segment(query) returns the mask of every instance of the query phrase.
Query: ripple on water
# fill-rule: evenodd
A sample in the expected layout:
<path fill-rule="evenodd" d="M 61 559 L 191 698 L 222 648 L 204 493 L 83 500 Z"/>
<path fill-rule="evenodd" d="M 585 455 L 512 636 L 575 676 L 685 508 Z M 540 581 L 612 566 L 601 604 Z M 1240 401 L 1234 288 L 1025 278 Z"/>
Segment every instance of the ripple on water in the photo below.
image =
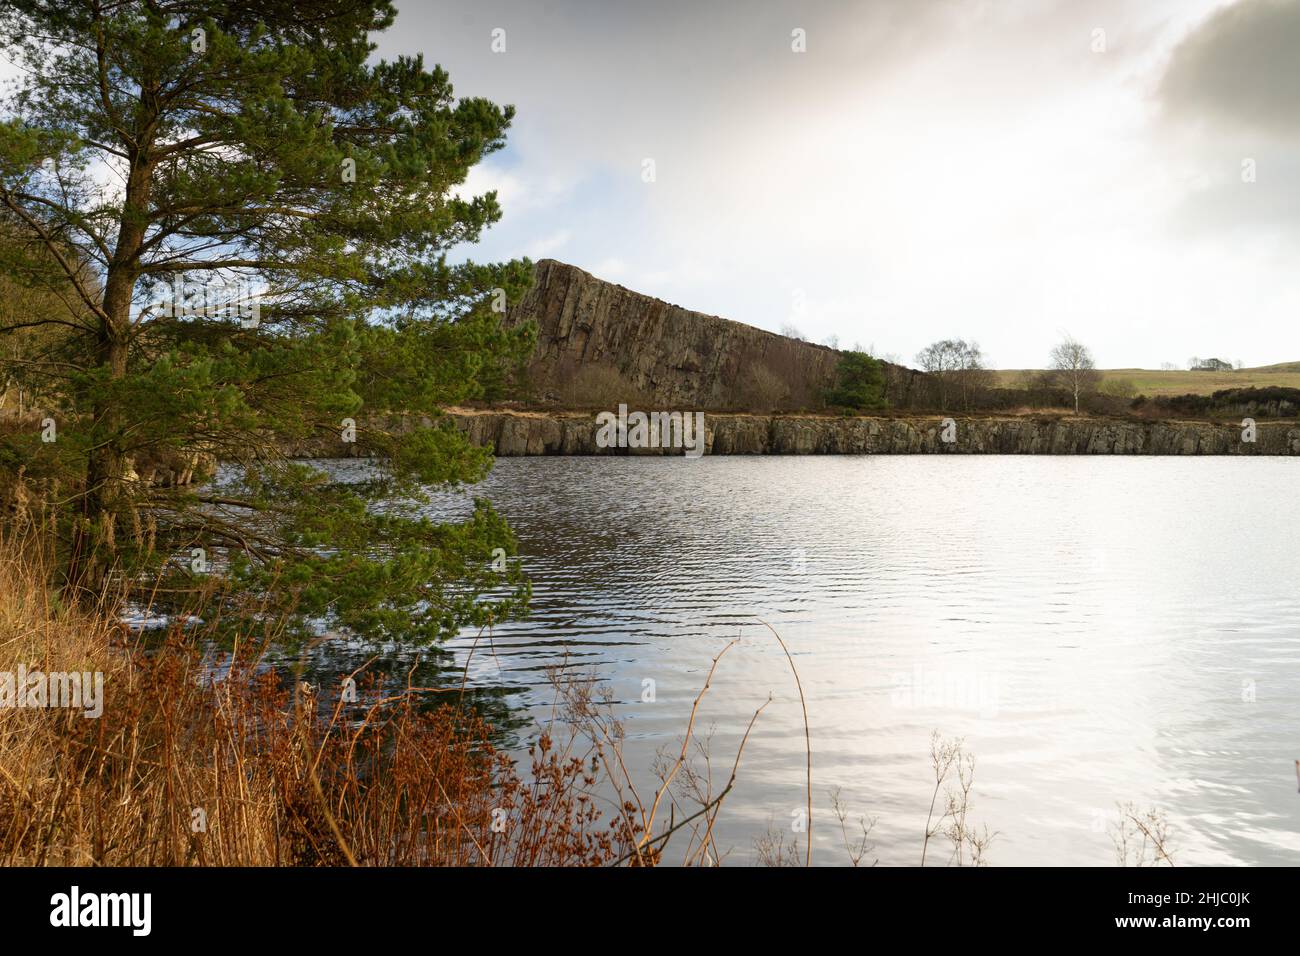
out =
<path fill-rule="evenodd" d="M 994 863 L 1109 864 L 1114 858 L 1106 827 L 1123 801 L 1164 807 L 1173 822 L 1181 862 L 1295 864 L 1300 854 L 1293 759 L 1300 756 L 1300 597 L 1293 554 L 1300 520 L 1292 463 L 1284 459 L 882 456 L 878 457 L 533 458 L 500 460 L 475 495 L 486 495 L 511 520 L 534 591 L 533 616 L 496 629 L 492 659 L 470 669 L 478 683 L 523 688 L 522 701 L 540 712 L 550 704 L 544 668 L 565 661 L 609 682 L 629 726 L 631 756 L 647 766 L 656 748 L 675 743 L 712 657 L 733 637 L 744 640 L 724 661 L 700 716 L 726 764 L 754 708 L 773 695 L 745 754 L 742 778 L 719 833 L 745 859 L 757 827 L 785 827 L 805 798 L 802 714 L 784 656 L 757 620 L 775 625 L 790 646 L 809 697 L 815 757 L 815 839 L 823 862 L 844 860 L 829 822 L 829 789 L 838 786 L 850 811 L 877 817 L 875 854 L 882 862 L 915 863 L 933 784 L 927 763 L 930 731 L 963 736 L 978 758 L 975 818 L 1000 833 L 989 852 Z M 463 513 L 467 496 L 439 496 L 436 513 Z M 451 645 L 463 663 L 474 637 L 468 634 Z M 640 701 L 645 678 L 656 680 L 656 702 Z"/>

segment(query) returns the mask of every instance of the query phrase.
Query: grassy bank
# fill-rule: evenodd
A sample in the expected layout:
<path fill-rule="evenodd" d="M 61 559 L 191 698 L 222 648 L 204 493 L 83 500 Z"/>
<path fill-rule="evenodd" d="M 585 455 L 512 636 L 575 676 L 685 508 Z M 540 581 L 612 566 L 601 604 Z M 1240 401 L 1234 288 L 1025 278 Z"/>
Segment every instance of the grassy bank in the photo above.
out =
<path fill-rule="evenodd" d="M 216 661 L 196 651 L 196 635 L 174 632 L 146 652 L 119 623 L 110 601 L 97 609 L 69 611 L 51 598 L 39 549 L 11 539 L 0 545 L 0 673 L 100 672 L 104 680 L 104 705 L 98 718 L 68 707 L 4 706 L 0 711 L 0 860 L 5 865 L 597 865 L 621 858 L 641 835 L 625 817 L 596 812 L 589 794 L 598 777 L 574 750 L 543 737 L 534 749 L 528 784 L 488 742 L 490 729 L 460 705 L 458 688 L 378 688 L 359 675 L 357 699 L 299 684 L 259 664 L 255 648 Z"/>
<path fill-rule="evenodd" d="M 1101 370 L 1102 378 L 1101 386 L 1104 391 L 1108 383 L 1130 385 L 1133 393 L 1153 397 L 1187 395 L 1208 395 L 1220 390 L 1234 388 L 1300 387 L 1300 363 L 1284 363 L 1275 365 L 1229 371 L 1162 370 L 1127 368 Z M 1043 374 L 1041 370 L 999 370 L 993 373 L 995 384 L 1000 387 L 1015 388 L 1028 379 Z"/>
<path fill-rule="evenodd" d="M 464 866 L 556 866 L 657 865 L 671 841 L 685 865 L 715 865 L 722 857 L 712 829 L 735 782 L 748 732 L 720 780 L 696 763 L 695 715 L 728 646 L 715 658 L 684 729 L 679 751 L 661 753 L 648 790 L 622 757 L 623 728 L 597 681 L 554 669 L 555 712 L 519 761 L 493 748 L 494 732 L 468 703 L 464 674 L 439 687 L 406 684 L 380 683 L 359 669 L 334 688 L 313 687 L 266 664 L 264 651 L 281 636 L 273 625 L 240 640 L 232 651 L 215 656 L 209 625 L 192 623 L 146 640 L 121 624 L 122 604 L 106 596 L 97 608 L 67 608 L 51 595 L 49 565 L 39 528 L 0 533 L 0 675 L 102 674 L 103 690 L 98 712 L 12 696 L 0 706 L 0 864 L 11 866 L 303 866 L 330 865 Z"/>

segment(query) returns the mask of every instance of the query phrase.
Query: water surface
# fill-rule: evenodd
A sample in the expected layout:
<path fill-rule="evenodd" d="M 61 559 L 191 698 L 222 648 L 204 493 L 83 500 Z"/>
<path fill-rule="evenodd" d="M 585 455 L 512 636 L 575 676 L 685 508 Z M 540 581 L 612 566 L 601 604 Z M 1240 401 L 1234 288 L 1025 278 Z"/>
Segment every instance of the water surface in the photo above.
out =
<path fill-rule="evenodd" d="M 768 696 L 718 833 L 733 863 L 753 859 L 753 838 L 771 827 L 789 832 L 804 799 L 805 758 L 802 713 L 786 657 L 759 621 L 775 626 L 790 647 L 807 697 L 814 748 L 814 862 L 845 863 L 828 793 L 836 787 L 849 810 L 876 818 L 873 859 L 892 864 L 916 863 L 933 784 L 928 757 L 930 732 L 963 737 L 977 759 L 973 819 L 999 833 L 988 853 L 992 864 L 1111 864 L 1116 859 L 1108 829 L 1119 802 L 1161 807 L 1171 819 L 1176 862 L 1183 864 L 1300 863 L 1300 805 L 1294 761 L 1300 756 L 1300 591 L 1295 554 L 1300 530 L 1294 463 L 1284 459 L 936 456 L 871 457 L 503 458 L 474 494 L 488 496 L 513 524 L 535 592 L 532 618 L 496 629 L 493 654 L 477 650 L 468 672 L 480 687 L 511 691 L 513 704 L 544 717 L 553 698 L 544 671 L 555 662 L 593 672 L 611 686 L 629 730 L 631 762 L 647 767 L 656 749 L 677 744 L 712 657 L 737 636 L 700 711 L 719 776 L 726 777 L 744 724 Z M 464 497 L 446 496 L 438 507 L 449 515 L 468 506 Z M 463 667 L 473 639 L 466 634 L 451 645 Z M 654 702 L 642 701 L 647 680 L 654 682 Z"/>

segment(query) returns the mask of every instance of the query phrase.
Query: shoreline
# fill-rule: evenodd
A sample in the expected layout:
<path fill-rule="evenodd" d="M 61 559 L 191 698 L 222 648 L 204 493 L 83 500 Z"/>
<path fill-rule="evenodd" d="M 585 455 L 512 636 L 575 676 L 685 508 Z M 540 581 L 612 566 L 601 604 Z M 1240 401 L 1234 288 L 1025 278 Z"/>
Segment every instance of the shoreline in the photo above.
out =
<path fill-rule="evenodd" d="M 1011 416 L 905 415 L 846 417 L 805 413 L 756 414 L 704 412 L 705 434 L 703 454 L 728 455 L 984 454 L 1197 455 L 1300 456 L 1300 422 L 1293 420 L 1259 420 L 1252 442 L 1240 421 L 1128 420 L 1042 415 Z M 600 428 L 595 411 L 554 411 L 531 409 L 474 408 L 449 408 L 446 414 L 475 444 L 490 448 L 497 457 L 685 454 L 683 448 L 639 448 L 599 447 L 596 436 Z M 332 441 L 298 442 L 285 450 L 293 458 L 355 457 L 365 453 L 358 445 Z"/>

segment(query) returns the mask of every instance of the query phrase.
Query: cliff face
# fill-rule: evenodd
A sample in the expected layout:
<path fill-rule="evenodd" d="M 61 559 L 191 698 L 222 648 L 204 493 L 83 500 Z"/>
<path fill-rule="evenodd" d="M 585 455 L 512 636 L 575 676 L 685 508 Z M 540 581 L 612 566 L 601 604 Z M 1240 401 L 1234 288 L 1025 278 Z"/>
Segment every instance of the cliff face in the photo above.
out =
<path fill-rule="evenodd" d="M 1255 443 L 1242 442 L 1242 429 L 1234 424 L 1165 421 L 1134 422 L 1075 419 L 955 419 L 955 442 L 945 443 L 940 417 L 886 418 L 845 418 L 799 415 L 708 414 L 705 418 L 705 451 L 712 454 L 1092 454 L 1161 455 L 1300 455 L 1300 426 L 1295 423 L 1260 423 Z M 492 447 L 497 455 L 682 454 L 681 450 L 599 448 L 596 441 L 598 427 L 594 415 L 456 411 L 451 417 L 475 443 Z"/>
<path fill-rule="evenodd" d="M 701 410 L 725 408 L 811 406 L 834 376 L 839 353 L 830 348 L 789 338 L 729 320 L 691 311 L 601 280 L 580 269 L 550 259 L 537 262 L 535 282 L 527 296 L 507 315 L 507 322 L 534 321 L 538 328 L 538 344 L 529 368 L 530 383 L 540 399 L 570 404 L 611 406 L 619 401 L 642 402 L 665 408 Z"/>

